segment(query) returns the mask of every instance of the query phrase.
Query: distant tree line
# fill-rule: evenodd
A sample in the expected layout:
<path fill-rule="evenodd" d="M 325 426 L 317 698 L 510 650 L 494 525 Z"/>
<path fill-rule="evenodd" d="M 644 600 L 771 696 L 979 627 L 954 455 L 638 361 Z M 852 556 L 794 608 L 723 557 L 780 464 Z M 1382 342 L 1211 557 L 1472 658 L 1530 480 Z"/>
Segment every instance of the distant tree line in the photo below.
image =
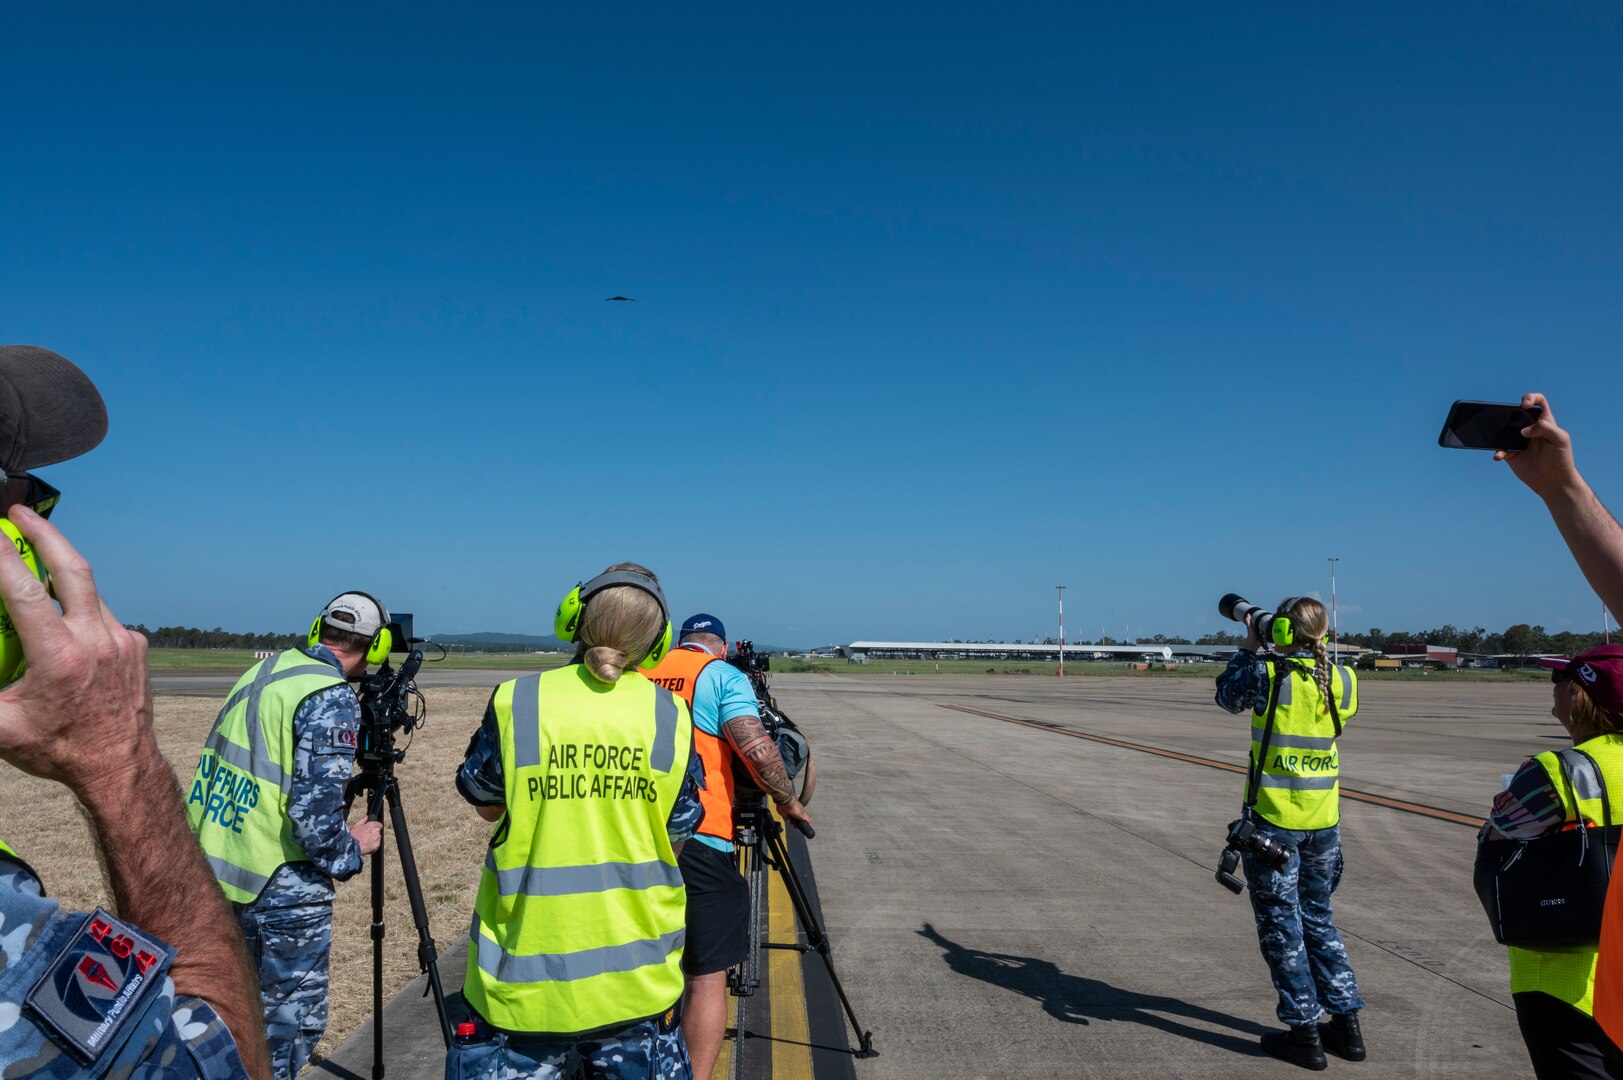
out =
<path fill-rule="evenodd" d="M 1463 630 L 1450 624 L 1436 629 L 1415 632 L 1399 631 L 1388 632 L 1376 626 L 1364 632 L 1348 631 L 1340 633 L 1339 640 L 1343 643 L 1379 651 L 1390 645 L 1423 644 L 1455 649 L 1463 653 L 1528 655 L 1547 654 L 1570 656 L 1605 643 L 1603 632 L 1575 633 L 1567 630 L 1551 634 L 1543 626 L 1524 624 L 1513 624 L 1501 632 L 1490 632 L 1481 626 Z M 1068 640 L 1067 645 L 1092 645 L 1143 644 L 1166 645 L 1190 644 L 1188 638 L 1157 635 L 1140 636 L 1131 642 L 1120 642 L 1108 635 L 1095 642 L 1087 639 Z M 1244 639 L 1244 634 L 1218 630 L 1200 637 L 1195 645 L 1238 646 Z M 1042 644 L 1058 645 L 1058 638 L 1046 638 Z"/>
<path fill-rule="evenodd" d="M 1344 643 L 1379 651 L 1394 645 L 1421 644 L 1455 649 L 1463 653 L 1524 655 L 1551 654 L 1570 656 L 1605 643 L 1603 632 L 1575 633 L 1567 630 L 1551 634 L 1543 626 L 1524 624 L 1513 624 L 1501 632 L 1490 632 L 1481 626 L 1463 630 L 1450 624 L 1436 629 L 1415 632 L 1399 631 L 1387 632 L 1377 626 L 1363 632 L 1348 631 L 1340 633 L 1339 640 Z M 1243 641 L 1243 635 L 1226 632 L 1217 632 L 1201 637 L 1197 643 L 1204 645 L 1237 645 Z"/>
<path fill-rule="evenodd" d="M 301 647 L 305 642 L 305 634 L 246 633 L 230 632 L 218 627 L 209 630 L 180 626 L 149 628 L 142 624 L 125 627 L 145 636 L 151 647 L 189 649 L 237 649 L 269 651 Z"/>

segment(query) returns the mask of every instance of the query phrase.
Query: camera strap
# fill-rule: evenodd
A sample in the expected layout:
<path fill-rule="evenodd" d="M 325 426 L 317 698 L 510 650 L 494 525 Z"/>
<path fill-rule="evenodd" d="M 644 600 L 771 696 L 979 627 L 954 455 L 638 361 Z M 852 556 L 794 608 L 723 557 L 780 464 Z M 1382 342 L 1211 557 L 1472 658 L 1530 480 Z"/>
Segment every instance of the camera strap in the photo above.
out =
<path fill-rule="evenodd" d="M 1259 748 L 1259 753 L 1250 763 L 1244 809 L 1248 810 L 1255 806 L 1258 799 L 1263 767 L 1266 760 L 1272 739 L 1282 686 L 1286 680 L 1300 675 L 1305 679 L 1316 684 L 1311 672 L 1296 660 L 1289 658 L 1277 658 L 1271 662 L 1275 665 L 1275 673 L 1270 691 L 1263 734 Z M 1342 726 L 1334 693 L 1324 695 L 1330 711 L 1336 737 L 1341 736 Z"/>
<path fill-rule="evenodd" d="M 1268 753 L 1274 729 L 1281 687 L 1284 680 L 1294 677 L 1291 668 L 1283 662 L 1278 662 L 1270 690 L 1263 733 L 1258 752 L 1250 762 L 1245 800 L 1243 806 L 1243 813 L 1247 816 L 1258 800 L 1263 767 Z"/>

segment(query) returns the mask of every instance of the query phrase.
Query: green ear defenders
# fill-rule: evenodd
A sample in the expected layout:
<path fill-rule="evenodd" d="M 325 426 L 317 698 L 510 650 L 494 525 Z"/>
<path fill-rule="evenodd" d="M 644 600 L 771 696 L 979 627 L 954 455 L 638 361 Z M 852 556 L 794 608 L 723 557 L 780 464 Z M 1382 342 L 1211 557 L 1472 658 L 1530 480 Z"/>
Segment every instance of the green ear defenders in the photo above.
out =
<path fill-rule="evenodd" d="M 1295 627 L 1288 613 L 1292 612 L 1297 604 L 1304 597 L 1292 596 L 1281 603 L 1279 613 L 1272 618 L 1270 628 L 1270 637 L 1276 646 L 1289 646 L 1296 643 Z"/>
<path fill-rule="evenodd" d="M 330 600 L 312 622 L 307 638 L 307 645 L 314 647 L 320 643 L 320 632 L 324 619 L 332 610 L 335 603 L 348 594 L 363 597 L 375 604 L 381 618 L 381 624 L 370 640 L 365 655 L 367 665 L 378 665 L 388 657 L 393 645 L 392 633 L 389 628 L 390 617 L 386 608 L 371 594 L 358 590 L 348 590 Z"/>
<path fill-rule="evenodd" d="M 670 649 L 673 638 L 668 606 L 658 582 L 652 576 L 629 570 L 612 570 L 599 575 L 571 590 L 559 603 L 554 624 L 555 634 L 560 640 L 571 643 L 576 641 L 586 605 L 594 594 L 612 586 L 633 586 L 654 597 L 659 606 L 662 617 L 662 628 L 652 642 L 646 655 L 636 663 L 644 670 L 654 668 Z"/>

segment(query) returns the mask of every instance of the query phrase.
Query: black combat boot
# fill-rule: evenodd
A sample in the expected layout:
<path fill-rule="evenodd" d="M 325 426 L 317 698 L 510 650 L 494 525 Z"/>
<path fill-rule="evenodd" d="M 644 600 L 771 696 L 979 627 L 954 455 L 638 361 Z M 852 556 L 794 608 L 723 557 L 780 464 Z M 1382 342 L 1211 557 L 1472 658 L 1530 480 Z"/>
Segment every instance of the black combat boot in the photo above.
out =
<path fill-rule="evenodd" d="M 1319 1025 L 1318 1030 L 1323 1048 L 1349 1061 L 1363 1061 L 1366 1057 L 1366 1049 L 1362 1036 L 1357 1011 L 1341 1015 L 1332 1015 L 1328 1023 Z"/>
<path fill-rule="evenodd" d="M 1326 1069 L 1328 1064 L 1320 1038 L 1318 1024 L 1293 1026 L 1287 1031 L 1270 1032 L 1262 1035 L 1260 1041 L 1262 1049 L 1272 1056 L 1308 1069 L 1317 1071 Z"/>

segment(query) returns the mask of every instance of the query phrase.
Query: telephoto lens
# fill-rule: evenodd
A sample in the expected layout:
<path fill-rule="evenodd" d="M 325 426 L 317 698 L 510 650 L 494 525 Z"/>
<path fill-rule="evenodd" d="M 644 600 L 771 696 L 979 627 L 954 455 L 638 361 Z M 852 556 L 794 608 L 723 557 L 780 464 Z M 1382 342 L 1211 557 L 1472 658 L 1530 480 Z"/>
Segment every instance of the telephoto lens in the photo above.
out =
<path fill-rule="evenodd" d="M 1251 625 L 1260 639 L 1266 641 L 1270 640 L 1272 624 L 1276 613 L 1255 606 L 1236 593 L 1225 594 L 1217 606 L 1221 616 L 1232 621 L 1243 623 L 1250 617 Z"/>

